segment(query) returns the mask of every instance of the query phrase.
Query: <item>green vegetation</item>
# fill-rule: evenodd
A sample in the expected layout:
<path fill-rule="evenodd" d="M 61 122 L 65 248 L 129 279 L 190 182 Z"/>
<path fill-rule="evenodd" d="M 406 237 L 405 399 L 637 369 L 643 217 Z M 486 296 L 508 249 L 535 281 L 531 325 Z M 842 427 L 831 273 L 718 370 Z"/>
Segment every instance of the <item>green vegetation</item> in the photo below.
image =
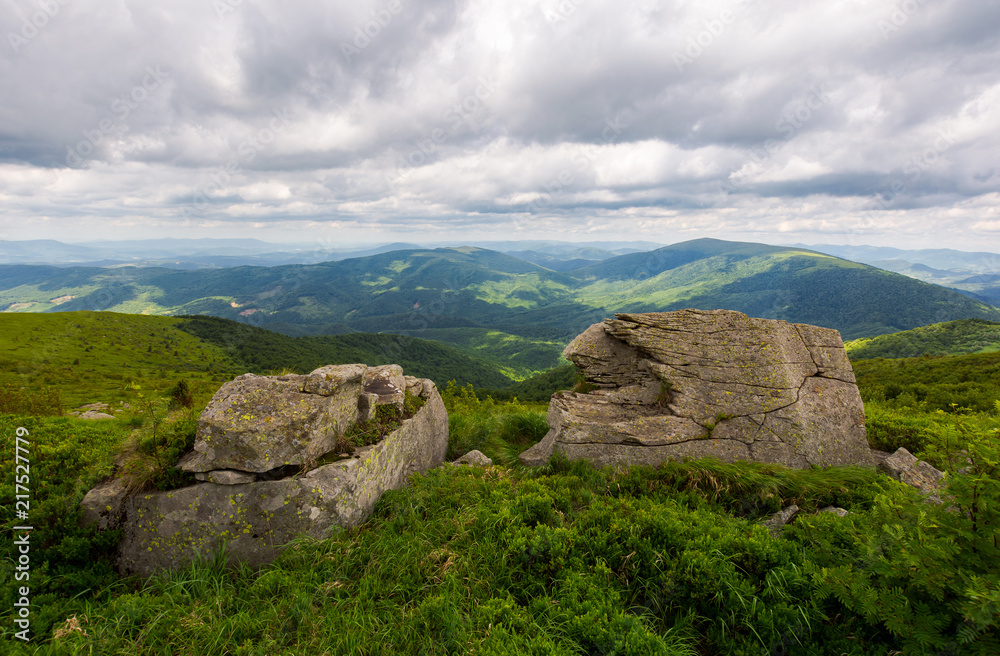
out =
<path fill-rule="evenodd" d="M 933 324 L 887 335 L 850 341 L 844 344 L 849 356 L 854 360 L 878 358 L 905 358 L 926 355 L 932 356 L 995 352 L 1000 350 L 1000 323 L 978 319 L 964 319 L 949 322 Z"/>
<path fill-rule="evenodd" d="M 35 619 L 37 649 L 11 641 L 11 653 L 199 654 L 360 653 L 762 654 L 995 653 L 1000 646 L 997 609 L 1000 593 L 1000 552 L 992 541 L 1000 514 L 1000 487 L 995 469 L 1000 450 L 990 436 L 969 434 L 966 444 L 973 471 L 949 479 L 949 504 L 923 504 L 912 489 L 871 471 L 849 468 L 790 470 L 776 466 L 707 460 L 603 471 L 556 458 L 547 467 L 525 472 L 504 468 L 440 468 L 415 478 L 410 487 L 385 494 L 369 522 L 326 539 L 296 541 L 274 564 L 260 570 L 223 568 L 221 558 L 147 580 L 116 580 L 93 539 L 106 536 L 83 536 L 52 553 L 38 551 L 46 570 L 75 574 L 47 579 L 49 588 L 67 586 L 42 599 Z M 756 522 L 792 502 L 803 510 L 778 539 Z M 37 536 L 79 532 L 72 519 Z M 851 510 L 847 518 L 814 511 L 831 504 Z M 9 570 L 4 577 L 4 609 L 12 606 Z M 31 435 L 44 436 L 53 425 L 33 422 Z M 454 396 L 462 403 L 484 403 L 459 390 Z M 12 639 L 10 617 L 3 617 L 4 640 Z"/>
<path fill-rule="evenodd" d="M 579 375 L 577 367 L 572 364 L 566 364 L 549 370 L 501 390 L 490 389 L 480 390 L 482 396 L 489 396 L 500 401 L 508 401 L 515 398 L 522 401 L 533 403 L 548 403 L 552 395 L 558 391 L 571 389 L 578 383 Z"/>
<path fill-rule="evenodd" d="M 451 345 L 481 361 L 489 363 L 506 376 L 516 381 L 522 381 L 564 362 L 560 356 L 566 341 L 549 337 L 513 334 L 491 329 L 466 327 L 468 328 L 428 328 L 417 331 L 394 330 L 394 332 L 410 335 Z"/>
<path fill-rule="evenodd" d="M 137 470 L 136 486 L 167 488 L 181 483 L 170 466 L 193 440 L 195 418 L 218 382 L 211 363 L 237 362 L 251 347 L 212 345 L 158 321 L 184 322 L 180 319 L 145 317 L 150 337 L 181 341 L 159 368 L 115 369 L 116 358 L 141 356 L 145 348 L 129 345 L 138 327 L 115 323 L 122 349 L 95 363 L 93 376 L 57 388 L 75 401 L 115 392 L 131 406 L 106 422 L 45 415 L 59 411 L 30 385 L 7 394 L 18 414 L 0 414 L 0 494 L 15 498 L 14 434 L 18 426 L 28 431 L 30 470 L 32 644 L 14 639 L 15 564 L 12 558 L 0 559 L 0 637 L 11 654 L 545 654 L 850 654 L 995 654 L 1000 652 L 1000 389 L 1000 354 L 855 362 L 872 446 L 889 451 L 902 445 L 948 473 L 942 504 L 923 503 L 915 490 L 878 473 L 852 467 L 793 471 L 779 466 L 706 460 L 601 470 L 555 457 L 547 466 L 529 471 L 516 466 L 516 455 L 546 433 L 545 404 L 498 401 L 463 383 L 448 383 L 441 392 L 449 412 L 449 460 L 478 448 L 499 467 L 442 467 L 416 477 L 408 487 L 383 495 L 370 521 L 324 540 L 296 540 L 272 566 L 226 569 L 222 550 L 191 567 L 143 580 L 118 578 L 111 564 L 119 533 L 79 527 L 79 502 L 87 490 L 116 471 Z M 46 330 L 37 332 L 36 346 L 56 368 L 74 355 L 76 334 L 50 333 L 61 349 L 46 347 Z M 776 539 L 758 522 L 793 502 L 802 510 Z M 0 552 L 15 553 L 15 508 L 0 507 Z M 574 369 L 563 367 L 523 384 L 573 386 Z M 847 517 L 815 512 L 829 504 L 850 510 Z M 294 366 L 276 359 L 265 363 L 276 370 Z M 271 339 L 263 330 L 245 341 Z M 0 371 L 17 375 L 16 361 Z M 204 353 L 196 368 L 186 361 Z"/>
<path fill-rule="evenodd" d="M 547 404 L 523 404 L 517 401 L 499 403 L 488 395 L 481 399 L 470 385 L 459 387 L 451 380 L 442 393 L 442 398 L 449 413 L 449 447 L 445 459 L 451 461 L 473 450 L 478 450 L 498 464 L 516 466 L 518 454 L 541 439 L 548 430 L 546 415 Z"/>
<path fill-rule="evenodd" d="M 298 373 L 307 373 L 326 364 L 363 363 L 368 365 L 399 364 L 407 374 L 442 382 L 452 379 L 482 387 L 505 387 L 513 382 L 490 365 L 448 346 L 408 336 L 358 333 L 312 337 L 293 337 L 216 317 L 186 316 L 178 328 L 222 349 L 240 368 L 259 373 L 282 369 Z"/>
<path fill-rule="evenodd" d="M 166 317 L 85 312 L 67 312 L 50 314 L 0 313 L 0 395 L 0 401 L 9 412 L 21 404 L 32 414 L 59 415 L 66 409 L 93 402 L 104 402 L 117 409 L 131 400 L 132 395 L 126 388 L 131 381 L 146 390 L 162 393 L 184 380 L 193 402 L 206 403 L 222 381 L 242 372 L 223 350 L 178 329 L 184 320 Z"/>
<path fill-rule="evenodd" d="M 355 448 L 377 443 L 402 425 L 402 421 L 412 417 L 426 401 L 421 397 L 406 392 L 402 410 L 393 404 L 377 405 L 374 415 L 366 420 L 352 423 L 340 438 L 333 450 L 337 453 L 344 453 L 353 454 Z"/>
<path fill-rule="evenodd" d="M 923 411 L 950 410 L 953 404 L 981 412 L 992 411 L 994 401 L 1000 398 L 1000 352 L 946 357 L 928 357 L 893 360 L 876 359 L 856 361 L 853 366 L 863 398 L 867 402 L 885 403 L 894 408 Z"/>

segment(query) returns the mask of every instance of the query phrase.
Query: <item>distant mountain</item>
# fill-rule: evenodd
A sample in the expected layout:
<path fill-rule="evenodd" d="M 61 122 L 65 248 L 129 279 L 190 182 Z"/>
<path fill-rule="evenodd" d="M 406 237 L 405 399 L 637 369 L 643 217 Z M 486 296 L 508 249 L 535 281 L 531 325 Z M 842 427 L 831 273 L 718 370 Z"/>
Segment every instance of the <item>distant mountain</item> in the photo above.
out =
<path fill-rule="evenodd" d="M 234 268 L 194 271 L 129 267 L 106 269 L 20 265 L 0 266 L 0 308 L 10 311 L 110 310 L 140 314 L 213 315 L 295 335 L 337 334 L 350 330 L 372 333 L 402 333 L 416 337 L 433 336 L 473 355 L 508 364 L 507 376 L 519 379 L 557 365 L 561 346 L 592 324 L 618 312 L 666 311 L 687 308 L 739 310 L 753 316 L 809 323 L 838 329 L 846 339 L 868 337 L 947 320 L 970 318 L 1000 320 L 1000 310 L 942 287 L 805 249 L 707 239 L 701 239 L 641 253 L 619 255 L 573 271 L 559 272 L 500 252 L 474 247 L 402 250 L 317 264 Z"/>
<path fill-rule="evenodd" d="M 0 241 L 0 264 L 42 264 L 58 266 L 76 266 L 111 267 L 124 265 L 186 269 L 223 268 L 241 266 L 274 266 L 286 264 L 310 264 L 376 254 L 406 248 L 420 248 L 414 244 L 394 243 L 371 247 L 330 248 L 322 244 L 275 244 L 254 239 L 165 238 L 140 240 L 104 240 L 75 244 L 67 244 L 53 240 L 15 241 Z"/>
<path fill-rule="evenodd" d="M 801 245 L 807 248 L 858 262 L 871 264 L 877 261 L 904 261 L 915 264 L 919 264 L 941 270 L 974 272 L 995 271 L 1000 267 L 1000 254 L 989 252 L 969 252 L 950 249 L 931 249 L 909 250 L 887 247 L 836 245 L 819 244 L 821 245 Z"/>
<path fill-rule="evenodd" d="M 989 252 L 968 252 L 946 249 L 905 250 L 887 247 L 815 245 L 809 248 L 905 275 L 909 277 L 955 289 L 971 297 L 995 305 L 1000 305 L 1000 254 Z"/>
<path fill-rule="evenodd" d="M 937 356 L 995 352 L 1000 351 L 1000 323 L 978 319 L 966 319 L 933 324 L 891 334 L 859 339 L 847 342 L 845 347 L 851 359 L 891 358 L 902 358 L 919 357 L 925 355 Z"/>

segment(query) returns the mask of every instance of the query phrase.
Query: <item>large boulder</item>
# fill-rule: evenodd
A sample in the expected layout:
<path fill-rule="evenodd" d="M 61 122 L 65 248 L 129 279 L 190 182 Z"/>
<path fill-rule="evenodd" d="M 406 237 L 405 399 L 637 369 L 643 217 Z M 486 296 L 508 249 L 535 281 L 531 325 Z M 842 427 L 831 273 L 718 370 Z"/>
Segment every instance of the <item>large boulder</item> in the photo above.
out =
<path fill-rule="evenodd" d="M 324 366 L 307 375 L 262 376 L 246 374 L 222 385 L 199 418 L 194 450 L 177 464 L 180 469 L 191 472 L 225 469 L 259 473 L 290 465 L 302 465 L 331 451 L 350 424 L 358 419 L 360 397 L 364 390 L 364 379 L 368 368 L 362 364 Z"/>
<path fill-rule="evenodd" d="M 352 454 L 323 451 L 336 442 L 352 419 L 361 416 L 359 406 L 376 408 L 383 393 L 365 390 L 363 383 L 369 369 L 362 364 L 320 368 L 307 376 L 242 376 L 220 388 L 199 421 L 198 443 L 202 448 L 185 459 L 187 469 L 205 481 L 182 489 L 133 495 L 123 500 L 119 517 L 108 517 L 113 508 L 103 493 L 91 495 L 94 507 L 84 513 L 107 526 L 120 526 L 124 531 L 118 563 L 122 573 L 147 575 L 160 568 L 178 568 L 225 545 L 227 560 L 259 565 L 273 560 L 281 546 L 297 536 L 326 537 L 339 527 L 354 526 L 366 520 L 384 491 L 402 487 L 411 475 L 441 465 L 447 448 L 449 418 L 433 381 L 391 376 L 390 382 L 403 385 L 399 393 L 422 397 L 424 404 L 395 430 L 375 444 L 354 449 Z M 376 370 L 370 378 L 374 386 L 385 385 L 386 379 Z M 385 404 L 396 405 L 396 393 L 385 390 Z M 310 468 L 319 455 L 320 462 L 333 461 Z"/>
<path fill-rule="evenodd" d="M 542 441 L 521 455 L 522 462 L 528 466 L 543 464 L 557 450 L 572 459 L 584 458 L 599 466 L 614 464 L 658 464 L 666 460 L 715 456 L 724 461 L 751 460 L 804 468 L 814 465 L 852 465 L 874 467 L 865 434 L 863 405 L 838 331 L 808 325 L 753 318 L 735 311 L 685 310 L 665 313 L 623 314 L 591 326 L 568 345 L 563 354 L 580 368 L 590 392 L 560 392 L 553 396 L 548 415 L 550 431 Z"/>

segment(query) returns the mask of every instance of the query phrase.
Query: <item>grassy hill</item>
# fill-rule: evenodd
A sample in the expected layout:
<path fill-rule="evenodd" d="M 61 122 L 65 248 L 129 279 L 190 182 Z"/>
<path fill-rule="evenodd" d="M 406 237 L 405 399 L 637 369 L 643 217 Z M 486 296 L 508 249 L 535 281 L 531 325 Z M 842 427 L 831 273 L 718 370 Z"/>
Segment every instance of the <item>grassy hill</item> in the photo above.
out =
<path fill-rule="evenodd" d="M 574 271 L 557 272 L 503 253 L 474 247 L 401 250 L 322 264 L 269 267 L 241 267 L 197 272 L 133 267 L 99 269 L 12 265 L 0 267 L 0 306 L 11 312 L 55 312 L 75 310 L 107 310 L 129 313 L 218 316 L 298 336 L 340 334 L 351 330 L 370 333 L 396 333 L 445 341 L 471 355 L 488 358 L 511 378 L 523 378 L 558 364 L 558 349 L 591 324 L 620 311 L 661 311 L 687 308 L 739 310 L 753 316 L 809 323 L 838 329 L 847 340 L 909 329 L 936 321 L 975 318 L 1000 321 L 1000 310 L 951 290 L 809 250 L 702 238 L 644 253 L 626 253 Z"/>
<path fill-rule="evenodd" d="M 984 353 L 1000 351 L 1000 323 L 978 319 L 966 319 L 947 322 L 937 323 L 892 334 L 854 340 L 845 343 L 848 354 L 852 359 L 891 358 L 905 358 L 926 355 L 934 356 L 973 353 Z"/>
<path fill-rule="evenodd" d="M 1000 352 L 962 356 L 856 361 L 870 440 L 887 451 L 903 445 L 948 473 L 944 504 L 925 503 L 913 489 L 876 471 L 848 467 L 800 470 L 753 463 L 726 464 L 710 459 L 645 467 L 594 469 L 557 458 L 532 471 L 502 465 L 545 433 L 543 411 L 480 400 L 466 388 L 447 393 L 450 455 L 479 447 L 501 467 L 439 467 L 384 495 L 368 522 L 319 540 L 296 540 L 270 566 L 226 568 L 221 550 L 207 555 L 203 563 L 142 580 L 117 576 L 111 562 L 121 533 L 80 526 L 79 502 L 88 488 L 139 457 L 158 461 L 156 423 L 135 415 L 104 422 L 0 412 L 0 434 L 24 433 L 30 459 L 31 535 L 31 644 L 14 638 L 19 591 L 14 558 L 0 558 L 0 640 L 9 654 L 458 654 L 601 654 L 685 656 L 696 654 L 996 654 L 1000 645 L 997 597 L 1000 581 L 996 528 L 1000 523 L 1000 447 L 995 439 L 1000 423 L 992 401 L 1000 395 Z M 313 357 L 445 357 L 437 366 L 473 367 L 452 350 L 409 337 L 358 334 L 295 338 L 213 317 L 163 317 L 78 312 L 0 315 L 3 388 L 59 386 L 68 397 L 87 400 L 139 375 L 144 390 L 161 393 L 181 375 L 212 390 L 229 367 L 309 368 Z M 199 403 L 159 423 L 160 442 L 191 448 Z M 0 496 L 16 498 L 14 439 L 0 440 Z M 515 386 L 519 391 L 572 385 L 575 367 L 563 366 Z M 0 506 L 0 553 L 17 554 L 14 504 Z M 760 521 L 793 503 L 801 510 L 779 535 L 771 534 Z M 846 517 L 820 510 L 831 504 L 850 511 Z M 972 410 L 943 413 L 955 401 Z"/>
<path fill-rule="evenodd" d="M 845 339 L 885 334 L 930 323 L 941 317 L 1000 319 L 1000 310 L 946 289 L 872 267 L 803 249 L 701 239 L 644 253 L 625 255 L 572 273 L 585 283 L 576 297 L 588 304 L 633 312 L 723 308 L 741 311 L 752 316 L 837 328 Z"/>
<path fill-rule="evenodd" d="M 136 394 L 125 387 L 133 382 L 145 390 L 162 393 L 184 379 L 195 395 L 207 401 L 221 382 L 244 372 L 265 373 L 281 370 L 305 373 L 325 364 L 361 362 L 371 365 L 400 363 L 408 375 L 430 378 L 443 387 L 450 379 L 480 387 L 505 387 L 514 382 L 495 367 L 448 346 L 413 337 L 356 333 L 345 335 L 294 338 L 233 321 L 210 317 L 167 317 L 98 312 L 67 312 L 59 313 L 0 313 L 0 385 L 7 392 L 58 393 L 67 408 L 98 401 L 116 406 L 133 401 Z"/>

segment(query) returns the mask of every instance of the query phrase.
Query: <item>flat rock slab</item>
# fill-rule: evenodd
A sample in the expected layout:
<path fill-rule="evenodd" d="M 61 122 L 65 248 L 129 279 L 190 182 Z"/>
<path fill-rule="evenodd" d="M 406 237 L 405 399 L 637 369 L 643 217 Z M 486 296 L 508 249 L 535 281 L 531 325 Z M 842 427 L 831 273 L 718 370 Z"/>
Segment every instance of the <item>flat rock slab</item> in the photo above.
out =
<path fill-rule="evenodd" d="M 352 457 L 315 468 L 303 474 L 280 479 L 240 483 L 238 473 L 211 472 L 207 477 L 220 476 L 223 484 L 206 482 L 177 490 L 132 496 L 126 500 L 121 525 L 125 528 L 117 565 L 122 573 L 147 575 L 161 568 L 175 568 L 204 557 L 225 543 L 227 560 L 257 566 L 272 561 L 282 546 L 300 534 L 323 539 L 338 527 L 354 526 L 366 520 L 380 496 L 387 490 L 402 487 L 411 475 L 441 465 L 448 446 L 448 414 L 433 383 L 424 379 L 410 389 L 418 389 L 427 402 L 398 429 L 376 444 L 358 449 Z M 263 389 L 256 383 L 243 389 Z M 301 394 L 293 390 L 283 394 Z M 329 388 L 333 397 L 337 389 Z"/>
<path fill-rule="evenodd" d="M 799 467 L 838 465 L 874 466 L 865 434 L 863 406 L 852 369 L 838 331 L 808 325 L 753 318 L 735 311 L 684 310 L 670 313 L 624 314 L 591 326 L 567 346 L 563 355 L 574 362 L 594 390 L 588 393 L 559 392 L 551 400 L 548 418 L 550 431 L 542 441 L 521 455 L 522 462 L 529 466 L 543 464 L 557 451 L 571 458 L 584 458 L 596 464 L 658 464 L 664 460 L 715 456 L 724 461 L 749 460 Z"/>

